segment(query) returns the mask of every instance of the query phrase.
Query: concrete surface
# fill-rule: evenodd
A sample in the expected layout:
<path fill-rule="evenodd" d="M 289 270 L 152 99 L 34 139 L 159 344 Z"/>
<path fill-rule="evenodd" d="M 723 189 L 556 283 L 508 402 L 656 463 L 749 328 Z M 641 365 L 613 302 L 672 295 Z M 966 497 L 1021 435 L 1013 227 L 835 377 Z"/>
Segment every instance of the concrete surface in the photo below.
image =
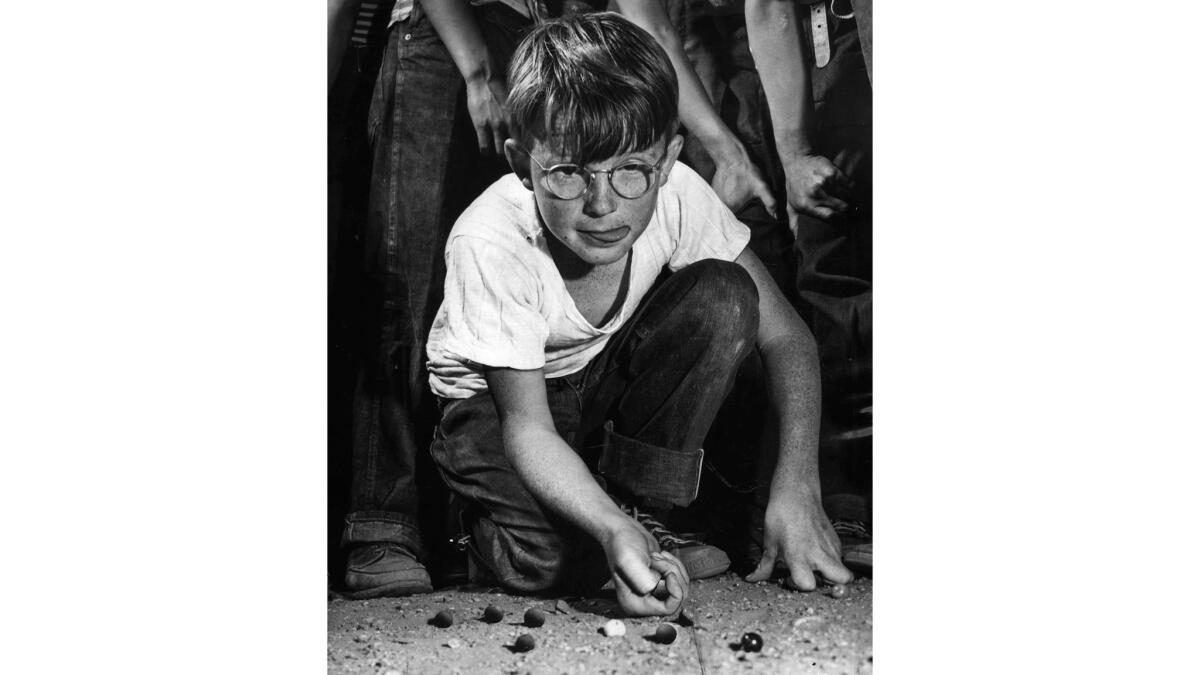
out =
<path fill-rule="evenodd" d="M 677 625 L 678 635 L 673 644 L 660 644 L 651 640 L 661 620 L 624 618 L 611 593 L 587 597 L 520 597 L 495 589 L 472 587 L 442 589 L 428 595 L 355 601 L 332 594 L 328 603 L 328 670 L 331 674 L 460 673 L 774 673 L 866 674 L 872 672 L 872 580 L 860 579 L 847 586 L 847 595 L 837 600 L 822 592 L 802 593 L 786 590 L 775 581 L 750 584 L 730 572 L 715 578 L 693 582 L 685 615 L 695 623 L 691 628 Z M 763 651 L 749 654 L 735 647 L 747 630 L 761 634 Z M 521 624 L 525 611 L 532 606 L 544 610 L 547 622 L 537 629 Z M 628 630 L 623 637 L 604 637 L 601 628 L 614 616 L 623 619 Z M 440 610 L 450 610 L 456 619 L 448 629 L 430 625 L 429 620 Z M 524 632 L 535 638 L 534 650 L 520 654 L 510 648 Z M 480 618 L 489 603 L 506 612 L 502 621 L 490 625 Z"/>

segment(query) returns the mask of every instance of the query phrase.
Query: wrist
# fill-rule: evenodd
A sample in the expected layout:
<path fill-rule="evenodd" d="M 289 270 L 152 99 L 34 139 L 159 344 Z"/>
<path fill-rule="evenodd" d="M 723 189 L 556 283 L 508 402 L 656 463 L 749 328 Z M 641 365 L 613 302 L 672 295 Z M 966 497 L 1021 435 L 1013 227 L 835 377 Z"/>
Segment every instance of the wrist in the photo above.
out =
<path fill-rule="evenodd" d="M 777 476 L 771 487 L 768 507 L 785 505 L 790 506 L 821 503 L 821 491 L 818 479 L 801 476 L 786 477 Z"/>
<path fill-rule="evenodd" d="M 776 135 L 776 146 L 781 161 L 785 166 L 799 162 L 818 154 L 808 137 L 808 134 L 797 130 Z"/>
<path fill-rule="evenodd" d="M 489 58 L 486 55 L 475 58 L 469 59 L 465 65 L 460 69 L 462 77 L 468 86 L 474 87 L 487 86 L 496 76 Z"/>
<path fill-rule="evenodd" d="M 628 529 L 631 525 L 640 527 L 630 516 L 622 511 L 613 504 L 597 511 L 594 521 L 587 529 L 594 538 L 603 544 L 611 540 L 619 533 Z"/>
<path fill-rule="evenodd" d="M 730 132 L 726 131 L 706 138 L 700 138 L 705 149 L 714 162 L 719 165 L 733 165 L 751 163 L 750 158 L 743 145 Z"/>

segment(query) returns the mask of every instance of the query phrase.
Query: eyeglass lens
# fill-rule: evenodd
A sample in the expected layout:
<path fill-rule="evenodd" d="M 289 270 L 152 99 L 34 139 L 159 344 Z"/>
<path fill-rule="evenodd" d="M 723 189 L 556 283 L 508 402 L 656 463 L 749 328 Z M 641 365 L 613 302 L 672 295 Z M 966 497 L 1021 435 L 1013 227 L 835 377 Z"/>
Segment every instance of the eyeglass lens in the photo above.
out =
<path fill-rule="evenodd" d="M 653 168 L 647 165 L 635 163 L 614 168 L 609 175 L 611 186 L 618 195 L 627 199 L 633 199 L 641 196 L 649 190 L 652 184 Z M 573 199 L 579 197 L 587 190 L 589 182 L 587 172 L 574 165 L 554 167 L 546 175 L 546 187 L 560 199 Z"/>

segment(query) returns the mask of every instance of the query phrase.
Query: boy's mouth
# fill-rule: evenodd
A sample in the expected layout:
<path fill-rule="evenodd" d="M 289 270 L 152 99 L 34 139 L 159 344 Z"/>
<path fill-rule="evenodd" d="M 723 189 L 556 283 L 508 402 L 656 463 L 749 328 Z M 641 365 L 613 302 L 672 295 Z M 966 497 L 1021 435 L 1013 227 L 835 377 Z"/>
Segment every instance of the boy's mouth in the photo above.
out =
<path fill-rule="evenodd" d="M 579 231 L 580 234 L 591 240 L 604 244 L 614 244 L 624 239 L 630 233 L 631 228 L 627 226 L 623 226 L 605 231 Z"/>

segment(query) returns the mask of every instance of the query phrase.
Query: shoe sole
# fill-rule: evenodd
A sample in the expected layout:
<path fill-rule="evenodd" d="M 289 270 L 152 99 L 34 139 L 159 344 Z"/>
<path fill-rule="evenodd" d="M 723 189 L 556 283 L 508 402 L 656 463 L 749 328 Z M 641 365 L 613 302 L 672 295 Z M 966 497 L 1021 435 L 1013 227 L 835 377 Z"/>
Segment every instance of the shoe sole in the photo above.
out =
<path fill-rule="evenodd" d="M 355 600 L 382 597 L 400 597 L 417 594 L 429 593 L 434 590 L 430 583 L 413 583 L 408 581 L 386 584 L 381 586 L 344 593 L 344 597 Z"/>

